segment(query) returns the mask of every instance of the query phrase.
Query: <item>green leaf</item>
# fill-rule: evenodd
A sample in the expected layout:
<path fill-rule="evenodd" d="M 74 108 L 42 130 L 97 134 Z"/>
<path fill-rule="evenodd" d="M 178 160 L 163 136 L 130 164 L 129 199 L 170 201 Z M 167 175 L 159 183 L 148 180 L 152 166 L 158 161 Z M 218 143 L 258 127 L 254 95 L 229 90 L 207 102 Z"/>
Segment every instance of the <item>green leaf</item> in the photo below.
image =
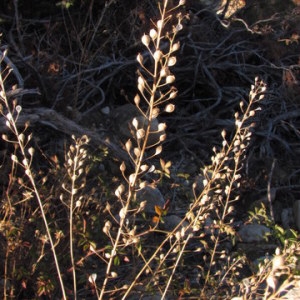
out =
<path fill-rule="evenodd" d="M 114 260 L 113 262 L 115 266 L 119 266 L 120 264 L 120 260 L 118 256 L 116 256 L 115 255 Z"/>

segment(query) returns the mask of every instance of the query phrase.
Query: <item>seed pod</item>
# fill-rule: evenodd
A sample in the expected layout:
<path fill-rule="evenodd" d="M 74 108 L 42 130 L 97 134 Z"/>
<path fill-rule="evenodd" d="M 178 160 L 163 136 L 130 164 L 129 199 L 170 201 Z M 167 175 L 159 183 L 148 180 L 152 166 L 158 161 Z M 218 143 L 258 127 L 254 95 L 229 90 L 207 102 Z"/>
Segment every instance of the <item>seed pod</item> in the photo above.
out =
<path fill-rule="evenodd" d="M 149 34 L 153 41 L 154 40 L 157 38 L 157 31 L 155 29 L 151 29 Z"/>
<path fill-rule="evenodd" d="M 148 35 L 144 34 L 141 39 L 142 43 L 147 47 L 149 46 L 150 42 L 150 37 Z"/>

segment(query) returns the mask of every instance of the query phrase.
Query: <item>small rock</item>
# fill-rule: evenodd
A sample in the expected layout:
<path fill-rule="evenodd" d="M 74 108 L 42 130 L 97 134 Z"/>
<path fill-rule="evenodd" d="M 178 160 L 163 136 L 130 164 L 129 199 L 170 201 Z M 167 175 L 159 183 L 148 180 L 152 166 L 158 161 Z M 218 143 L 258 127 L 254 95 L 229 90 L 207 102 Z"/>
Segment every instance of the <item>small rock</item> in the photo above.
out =
<path fill-rule="evenodd" d="M 240 238 L 242 242 L 248 243 L 255 242 L 260 242 L 265 240 L 267 235 L 270 234 L 271 230 L 267 227 L 263 225 L 257 224 L 251 224 L 247 225 L 244 225 L 238 232 L 239 238 Z"/>
<path fill-rule="evenodd" d="M 146 206 L 145 204 L 144 212 L 151 214 L 155 214 L 155 206 L 164 207 L 165 203 L 165 201 L 160 191 L 156 188 L 149 185 L 139 190 L 136 194 L 136 199 L 138 203 L 140 203 L 144 201 L 146 201 Z"/>
<path fill-rule="evenodd" d="M 161 227 L 164 228 L 162 229 L 170 232 L 173 231 L 181 222 L 183 223 L 179 226 L 178 230 L 180 230 L 183 228 L 187 228 L 189 224 L 186 221 L 182 222 L 182 218 L 179 217 L 175 215 L 171 215 L 163 217 L 163 223 L 161 223 Z"/>

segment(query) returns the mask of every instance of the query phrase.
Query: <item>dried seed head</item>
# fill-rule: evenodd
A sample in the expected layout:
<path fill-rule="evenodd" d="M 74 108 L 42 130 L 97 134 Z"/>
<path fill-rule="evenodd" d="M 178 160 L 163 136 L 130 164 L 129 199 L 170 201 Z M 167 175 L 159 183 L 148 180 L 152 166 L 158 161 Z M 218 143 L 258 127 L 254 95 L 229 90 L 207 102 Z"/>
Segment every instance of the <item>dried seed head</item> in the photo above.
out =
<path fill-rule="evenodd" d="M 136 134 L 137 138 L 137 139 L 141 139 L 144 138 L 145 134 L 145 130 L 143 128 L 139 128 L 141 129 L 138 129 Z"/>
<path fill-rule="evenodd" d="M 138 126 L 138 122 L 137 118 L 134 118 L 132 121 L 133 128 L 134 127 L 137 131 Z"/>
<path fill-rule="evenodd" d="M 169 73 L 170 73 L 168 68 L 167 67 L 163 67 L 160 72 L 160 76 L 163 77 L 167 77 L 165 76 L 169 75 Z"/>
<path fill-rule="evenodd" d="M 145 86 L 145 81 L 143 77 L 141 76 L 139 76 L 138 79 L 138 84 L 142 84 L 140 85 Z"/>
<path fill-rule="evenodd" d="M 222 130 L 221 135 L 224 140 L 226 136 L 226 131 L 224 130 Z"/>
<path fill-rule="evenodd" d="M 175 109 L 175 105 L 173 104 L 168 104 L 165 108 L 165 112 L 172 113 Z"/>
<path fill-rule="evenodd" d="M 149 46 L 150 42 L 150 37 L 148 35 L 144 34 L 141 39 L 142 43 L 147 47 Z"/>
<path fill-rule="evenodd" d="M 159 141 L 161 142 L 165 141 L 166 137 L 166 134 L 162 134 L 161 136 L 160 134 Z"/>
<path fill-rule="evenodd" d="M 154 59 L 156 62 L 160 60 L 163 54 L 160 50 L 156 50 L 153 55 Z"/>
<path fill-rule="evenodd" d="M 173 56 L 169 58 L 168 61 L 168 66 L 171 67 L 169 66 L 174 66 L 175 65 L 177 60 L 175 56 Z"/>
<path fill-rule="evenodd" d="M 179 50 L 180 46 L 180 42 L 177 42 L 173 44 L 171 48 L 171 52 L 175 52 L 175 51 Z"/>
<path fill-rule="evenodd" d="M 97 274 L 95 273 L 94 273 L 90 275 L 88 279 L 90 283 L 95 284 L 96 278 L 97 278 Z"/>
<path fill-rule="evenodd" d="M 119 198 L 120 198 L 125 190 L 125 188 L 123 184 L 119 185 L 117 189 L 115 191 L 115 195 Z"/>
<path fill-rule="evenodd" d="M 151 29 L 149 34 L 153 41 L 154 40 L 157 38 L 157 31 L 155 29 Z"/>
<path fill-rule="evenodd" d="M 126 142 L 125 147 L 127 152 L 130 152 L 132 145 L 132 143 L 130 139 Z"/>
<path fill-rule="evenodd" d="M 120 212 L 119 210 L 119 215 L 121 219 L 125 219 L 126 215 L 126 209 L 125 208 L 121 208 Z"/>
<path fill-rule="evenodd" d="M 135 174 L 131 174 L 128 179 L 129 181 L 130 186 L 133 186 L 136 180 L 136 175 Z"/>
<path fill-rule="evenodd" d="M 158 126 L 158 131 L 164 131 L 165 130 L 167 126 L 166 127 L 166 123 L 160 123 Z"/>
<path fill-rule="evenodd" d="M 173 99 L 176 98 L 178 92 L 176 91 L 178 90 L 173 90 L 170 94 L 169 99 Z"/>
<path fill-rule="evenodd" d="M 136 147 L 135 149 L 134 147 L 134 153 L 136 157 L 139 157 L 140 155 L 140 149 Z"/>
<path fill-rule="evenodd" d="M 157 118 L 160 112 L 160 111 L 158 107 L 155 107 L 152 112 L 151 120 Z"/>
<path fill-rule="evenodd" d="M 162 146 L 161 145 L 159 146 L 155 149 L 155 154 L 153 155 L 159 155 L 162 151 Z"/>
<path fill-rule="evenodd" d="M 175 33 L 176 33 L 183 29 L 183 27 L 181 23 L 178 23 L 175 27 L 175 31 L 174 29 Z"/>
<path fill-rule="evenodd" d="M 173 83 L 175 80 L 175 76 L 174 75 L 170 75 L 166 77 L 166 83 L 169 84 Z"/>
<path fill-rule="evenodd" d="M 140 168 L 142 172 L 144 172 L 148 170 L 149 168 L 149 166 L 145 164 L 146 165 L 142 165 Z"/>
<path fill-rule="evenodd" d="M 28 153 L 31 155 L 29 156 L 33 156 L 35 151 L 33 147 L 30 147 L 28 150 Z"/>
<path fill-rule="evenodd" d="M 18 114 L 21 112 L 22 108 L 20 105 L 17 105 L 16 108 L 15 108 Z"/>
<path fill-rule="evenodd" d="M 158 20 L 157 23 L 157 27 L 158 29 L 162 29 L 163 25 L 163 20 Z"/>
<path fill-rule="evenodd" d="M 124 162 L 122 162 L 120 166 L 120 169 L 122 173 L 125 172 L 126 168 L 126 166 Z"/>
<path fill-rule="evenodd" d="M 136 96 L 134 98 L 134 102 L 138 107 L 140 103 L 140 97 L 137 93 Z"/>
<path fill-rule="evenodd" d="M 138 89 L 143 95 L 144 89 L 144 85 L 138 84 Z"/>

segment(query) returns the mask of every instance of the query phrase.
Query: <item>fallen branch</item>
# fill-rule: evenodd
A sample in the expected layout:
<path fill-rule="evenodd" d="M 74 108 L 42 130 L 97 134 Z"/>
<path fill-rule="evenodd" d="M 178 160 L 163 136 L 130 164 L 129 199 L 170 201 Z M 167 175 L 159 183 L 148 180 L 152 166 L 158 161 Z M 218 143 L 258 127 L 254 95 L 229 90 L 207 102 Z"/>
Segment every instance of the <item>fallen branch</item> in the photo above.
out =
<path fill-rule="evenodd" d="M 80 125 L 51 109 L 47 108 L 36 108 L 32 109 L 23 109 L 17 120 L 16 124 L 20 128 L 30 125 L 31 127 L 36 126 L 44 125 L 52 128 L 57 131 L 64 133 L 70 136 L 74 135 L 77 136 L 87 135 L 90 139 L 90 143 L 94 145 L 107 147 L 112 152 L 114 156 L 123 161 L 127 161 L 128 157 L 124 151 L 118 146 L 111 141 L 110 141 L 108 136 L 103 135 L 93 130 L 91 130 Z M 6 119 L 2 116 L 0 119 L 0 130 L 1 134 L 9 132 L 9 128 L 5 125 Z"/>

